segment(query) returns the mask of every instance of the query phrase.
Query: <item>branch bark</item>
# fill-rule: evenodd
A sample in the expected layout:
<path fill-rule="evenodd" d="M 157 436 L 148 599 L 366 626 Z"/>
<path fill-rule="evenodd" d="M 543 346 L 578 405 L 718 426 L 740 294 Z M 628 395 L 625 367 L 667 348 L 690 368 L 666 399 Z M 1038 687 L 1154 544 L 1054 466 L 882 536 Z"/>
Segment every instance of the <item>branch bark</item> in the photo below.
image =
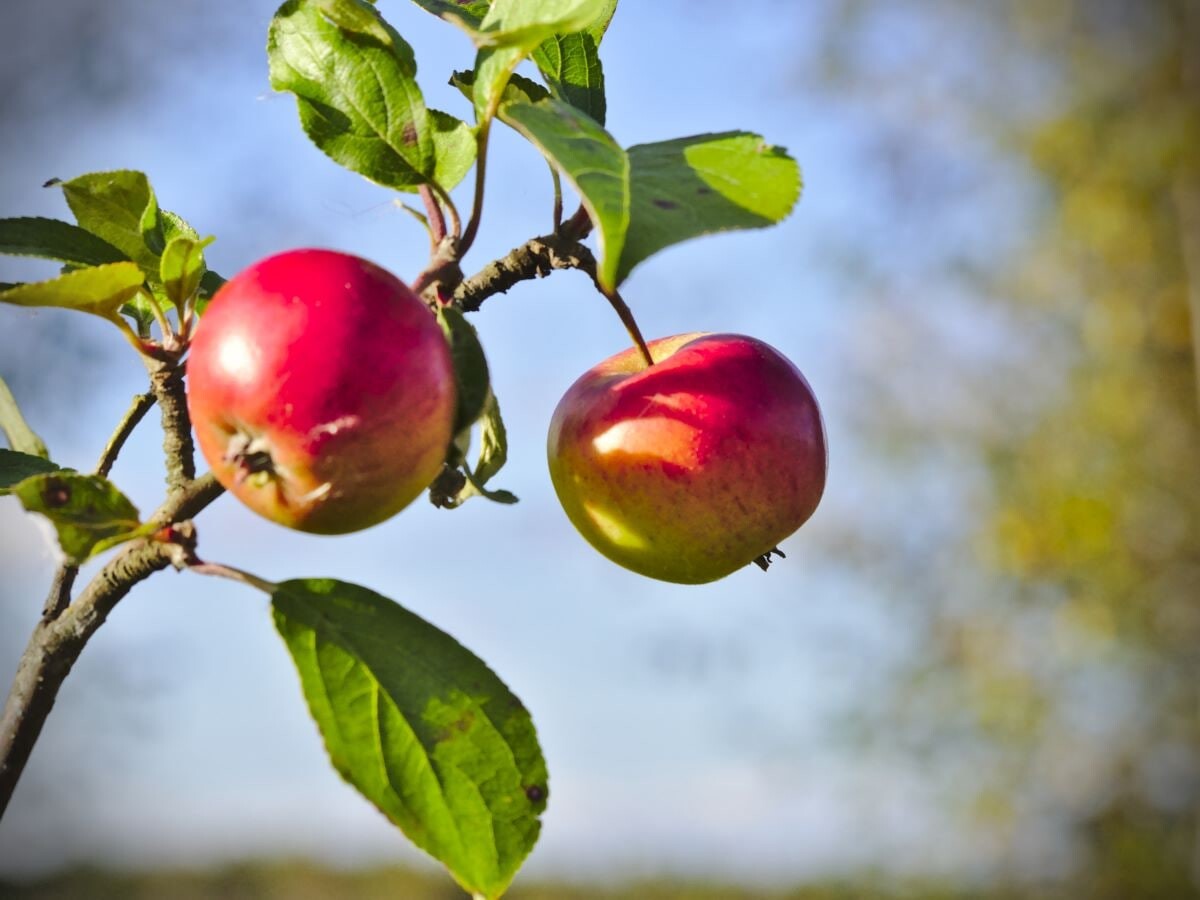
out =
<path fill-rule="evenodd" d="M 498 293 L 504 293 L 522 281 L 544 277 L 556 269 L 580 269 L 586 272 L 595 272 L 595 260 L 589 249 L 572 236 L 554 233 L 532 238 L 502 257 L 490 263 L 473 276 L 462 281 L 454 291 L 454 301 L 466 312 L 477 311 L 485 300 Z"/>
<path fill-rule="evenodd" d="M 177 559 L 180 548 L 175 544 L 150 540 L 131 544 L 105 565 L 74 602 L 64 606 L 53 616 L 45 616 L 38 622 L 23 654 L 0 721 L 0 813 L 2 817 L 64 681 L 90 638 L 132 587 L 155 572 L 166 568 Z M 190 519 L 219 496 L 223 490 L 211 473 L 180 487 L 149 520 L 163 527 Z M 74 571 L 66 577 L 65 595 L 69 593 Z M 50 597 L 61 596 L 59 581 Z"/>
<path fill-rule="evenodd" d="M 183 367 L 177 364 L 143 358 L 150 376 L 151 390 L 159 405 L 164 436 L 164 450 L 167 472 L 168 491 L 172 493 L 181 490 L 195 477 L 194 454 L 190 422 L 187 410 Z"/>

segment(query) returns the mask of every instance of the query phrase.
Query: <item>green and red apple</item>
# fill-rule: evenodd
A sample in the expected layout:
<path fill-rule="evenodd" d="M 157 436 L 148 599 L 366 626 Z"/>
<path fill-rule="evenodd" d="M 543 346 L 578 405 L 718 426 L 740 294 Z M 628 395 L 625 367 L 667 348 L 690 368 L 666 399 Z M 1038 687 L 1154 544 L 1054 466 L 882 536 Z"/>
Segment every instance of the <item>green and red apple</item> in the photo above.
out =
<path fill-rule="evenodd" d="M 827 472 L 827 445 L 820 410 L 807 380 L 787 358 L 762 341 L 741 335 L 692 333 L 656 340 L 648 345 L 654 364 L 649 366 L 635 347 L 615 355 L 581 376 L 558 403 L 549 428 L 548 455 L 552 482 L 566 514 L 582 535 L 606 557 L 636 573 L 671 582 L 693 584 L 715 581 L 763 557 L 808 520 L 821 500 Z"/>

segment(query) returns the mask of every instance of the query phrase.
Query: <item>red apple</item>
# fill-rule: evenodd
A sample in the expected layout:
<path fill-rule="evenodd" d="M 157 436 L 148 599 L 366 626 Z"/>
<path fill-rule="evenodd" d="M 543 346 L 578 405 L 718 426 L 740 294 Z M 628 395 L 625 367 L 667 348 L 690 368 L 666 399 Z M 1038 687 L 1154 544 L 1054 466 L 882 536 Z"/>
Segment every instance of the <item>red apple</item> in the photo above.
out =
<path fill-rule="evenodd" d="M 188 406 L 201 450 L 220 482 L 255 512 L 286 526 L 314 533 L 333 534 L 357 531 L 385 520 L 410 503 L 438 475 L 450 441 L 456 401 L 455 378 L 447 343 L 433 314 L 407 286 L 389 272 L 366 260 L 340 252 L 306 249 L 273 255 L 243 270 L 220 289 L 200 320 L 187 361 Z"/>
<path fill-rule="evenodd" d="M 607 359 L 580 377 L 557 405 L 549 430 L 548 451 L 551 477 L 565 512 L 582 535 L 605 556 L 628 569 L 657 579 L 690 584 L 716 581 L 763 556 L 810 518 L 823 494 L 827 467 L 826 439 L 818 405 L 804 376 L 788 359 L 762 341 L 740 335 L 691 333 L 653 341 L 648 345 L 656 364 L 648 367 L 635 348 Z"/>

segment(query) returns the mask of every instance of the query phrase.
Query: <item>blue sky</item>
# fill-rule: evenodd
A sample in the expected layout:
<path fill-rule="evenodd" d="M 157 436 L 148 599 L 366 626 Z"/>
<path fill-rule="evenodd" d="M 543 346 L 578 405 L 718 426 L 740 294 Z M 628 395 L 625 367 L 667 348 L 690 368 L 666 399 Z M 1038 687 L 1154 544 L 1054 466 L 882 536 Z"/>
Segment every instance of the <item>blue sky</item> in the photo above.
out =
<path fill-rule="evenodd" d="M 358 582 L 392 597 L 454 635 L 490 663 L 532 710 L 551 771 L 551 801 L 531 869 L 566 874 L 674 870 L 751 878 L 801 876 L 869 862 L 924 869 L 967 868 L 980 857 L 971 835 L 952 831 L 922 775 L 848 744 L 837 724 L 905 658 L 905 598 L 891 603 L 825 551 L 846 529 L 894 530 L 897 542 L 913 538 L 899 511 L 926 487 L 916 482 L 904 497 L 872 495 L 889 477 L 869 465 L 853 386 L 871 354 L 893 351 L 875 298 L 855 296 L 831 242 L 855 234 L 865 254 L 910 254 L 917 273 L 924 244 L 879 187 L 870 151 L 883 125 L 805 82 L 802 63 L 813 56 L 832 4 L 730 4 L 623 1 L 604 45 L 610 130 L 624 144 L 734 128 L 757 130 L 800 160 L 807 184 L 796 214 L 773 231 L 708 238 L 666 251 L 638 268 L 623 291 L 648 338 L 695 330 L 740 331 L 766 339 L 800 365 L 824 404 L 832 461 L 825 503 L 766 576 L 752 567 L 709 587 L 653 583 L 609 564 L 577 537 L 555 501 L 544 462 L 545 428 L 558 397 L 582 371 L 626 345 L 622 325 L 581 275 L 565 272 L 491 299 L 477 317 L 510 433 L 510 464 L 495 482 L 522 498 L 512 509 L 476 500 L 451 513 L 419 501 L 395 519 L 359 535 L 328 539 L 285 532 L 224 498 L 198 520 L 202 555 L 274 578 L 322 575 Z M 337 862 L 416 858 L 404 840 L 330 770 L 263 598 L 236 585 L 169 572 L 140 587 L 117 609 L 74 671 L 0 832 L 0 873 L 31 871 L 83 860 L 146 865 L 302 853 Z M 226 276 L 271 251 L 316 244 L 358 252 L 409 278 L 422 268 L 425 238 L 386 191 L 336 167 L 303 138 L 292 98 L 270 93 L 262 45 L 274 3 L 257 0 L 219 9 L 124 0 L 102 13 L 80 0 L 62 18 L 34 0 L 17 0 L 4 81 L 22 80 L 0 107 L 0 210 L 6 215 L 66 215 L 58 193 L 39 188 L 47 178 L 120 167 L 146 170 L 162 202 L 217 239 L 208 261 Z M 107 322 L 0 307 L 0 367 L 60 463 L 88 468 L 130 396 L 144 388 L 140 365 Z M 537 153 L 503 128 L 493 144 L 483 231 L 465 266 L 469 271 L 550 225 L 550 180 Z M 8 500 L 0 501 L 0 671 L 10 671 L 36 616 L 53 563 L 42 527 Z M 472 58 L 466 38 L 408 3 L 390 0 L 381 9 L 415 47 L 428 102 L 466 117 L 463 99 L 442 81 Z M 113 475 L 143 509 L 153 509 L 162 486 L 155 428 L 143 427 Z M 931 516 L 952 519 L 966 495 L 952 484 L 926 496 Z M 0 278 L 33 277 L 47 268 L 2 261 Z"/>

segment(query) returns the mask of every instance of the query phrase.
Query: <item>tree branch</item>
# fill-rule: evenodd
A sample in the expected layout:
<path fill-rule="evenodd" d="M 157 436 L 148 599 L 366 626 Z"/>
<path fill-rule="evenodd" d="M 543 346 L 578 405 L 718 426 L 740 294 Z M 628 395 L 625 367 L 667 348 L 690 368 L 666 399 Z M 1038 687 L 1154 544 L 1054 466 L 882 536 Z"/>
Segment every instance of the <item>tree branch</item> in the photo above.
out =
<path fill-rule="evenodd" d="M 87 642 L 117 604 L 139 582 L 177 561 L 180 547 L 167 541 L 147 540 L 130 544 L 101 569 L 74 603 L 65 604 L 76 573 L 72 566 L 59 571 L 49 602 L 61 607 L 38 622 L 23 654 L 0 721 L 0 813 L 2 817 L 64 681 Z M 224 491 L 211 473 L 179 486 L 149 520 L 163 527 L 191 519 Z"/>
<path fill-rule="evenodd" d="M 164 441 L 163 447 L 166 461 L 168 491 L 173 492 L 180 490 L 195 478 L 194 449 L 191 434 L 191 427 L 186 404 L 183 367 L 175 363 L 144 359 L 150 378 L 152 392 L 160 407 Z"/>
<path fill-rule="evenodd" d="M 532 238 L 503 257 L 490 263 L 476 274 L 462 281 L 455 290 L 454 300 L 465 312 L 477 311 L 486 299 L 498 293 L 504 293 L 520 282 L 544 277 L 556 269 L 578 269 L 595 272 L 595 260 L 590 250 L 575 239 L 556 233 Z"/>
<path fill-rule="evenodd" d="M 128 410 L 109 440 L 101 454 L 95 470 L 96 474 L 106 477 L 109 472 L 125 442 L 133 431 L 156 401 L 156 396 L 152 390 L 142 394 L 135 395 Z"/>

